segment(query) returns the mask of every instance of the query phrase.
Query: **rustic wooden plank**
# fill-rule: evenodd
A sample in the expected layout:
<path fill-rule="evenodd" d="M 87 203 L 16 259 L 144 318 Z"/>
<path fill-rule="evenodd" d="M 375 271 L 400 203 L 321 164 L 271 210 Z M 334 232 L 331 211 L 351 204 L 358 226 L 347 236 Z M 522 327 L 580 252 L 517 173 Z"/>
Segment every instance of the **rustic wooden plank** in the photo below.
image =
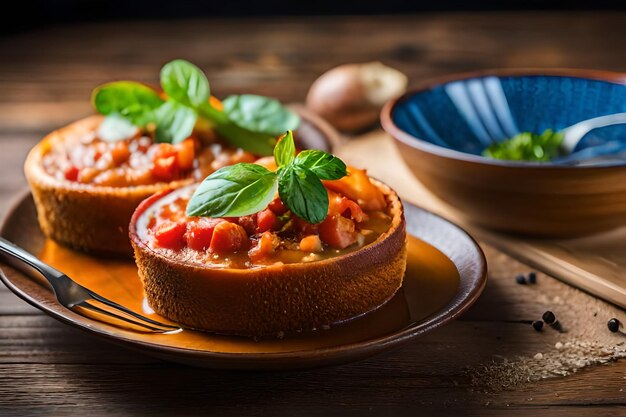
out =
<path fill-rule="evenodd" d="M 619 36 L 624 20 L 623 14 L 597 14 L 517 13 L 487 16 L 480 14 L 345 18 L 332 17 L 276 19 L 251 19 L 239 24 L 245 30 L 235 33 L 230 24 L 222 21 L 200 21 L 168 22 L 168 30 L 163 32 L 161 22 L 147 22 L 132 24 L 91 25 L 69 28 L 51 28 L 28 34 L 14 35 L 0 42 L 0 52 L 5 58 L 0 68 L 0 103 L 6 103 L 6 109 L 0 113 L 0 125 L 14 129 L 40 125 L 38 120 L 41 116 L 49 128 L 85 114 L 90 91 L 97 84 L 114 79 L 127 78 L 156 83 L 158 75 L 158 67 L 168 58 L 182 54 L 207 69 L 216 94 L 221 95 L 244 91 L 273 95 L 288 101 L 302 100 L 311 81 L 324 70 L 339 63 L 379 59 L 396 66 L 407 73 L 413 82 L 439 74 L 488 67 L 547 66 L 598 67 L 623 71 L 626 67 L 619 55 L 605 52 L 623 50 Z M 64 103 L 68 103 L 69 111 L 62 110 Z M 384 36 L 373 35 L 383 29 Z"/>
<path fill-rule="evenodd" d="M 534 332 L 526 326 L 510 323 L 505 325 L 495 322 L 458 321 L 412 343 L 380 359 L 399 374 L 417 371 L 424 373 L 452 376 L 461 374 L 464 367 L 470 363 L 490 362 L 493 358 L 512 353 L 518 355 L 533 355 L 539 351 L 547 351 L 553 344 L 547 335 Z M 74 360 L 69 353 L 83 352 L 85 346 L 90 346 L 89 351 L 84 352 L 78 360 L 81 363 L 96 363 L 117 362 L 116 357 L 124 352 L 117 348 L 107 349 L 110 345 L 67 326 L 41 314 L 25 315 L 0 315 L 0 363 L 73 363 Z M 423 353 L 428 352 L 428 360 L 424 362 Z M 475 345 L 483 346 L 483 349 L 474 349 Z M 446 349 L 437 349 L 438 346 L 446 346 Z M 46 346 L 46 350 L 40 351 L 41 346 Z M 371 372 L 377 373 L 375 366 Z M 517 337 L 506 337 L 513 334 Z"/>
<path fill-rule="evenodd" d="M 0 284 L 0 320 L 5 315 L 19 315 L 42 314 L 39 310 L 31 306 L 6 289 L 5 285 Z"/>
<path fill-rule="evenodd" d="M 11 374 L 10 381 L 22 387 L 19 395 L 13 395 L 6 385 L 0 386 L 0 409 L 28 407 L 28 410 L 65 408 L 79 403 L 81 413 L 105 410 L 113 414 L 141 407 L 142 415 L 167 415 L 183 408 L 190 410 L 206 407 L 254 409 L 271 413 L 275 410 L 305 411 L 322 407 L 364 407 L 383 412 L 386 407 L 407 407 L 429 410 L 442 409 L 455 415 L 470 407 L 469 415 L 480 415 L 475 407 L 479 405 L 487 408 L 479 413 L 528 408 L 527 413 L 531 414 L 549 405 L 562 406 L 567 403 L 568 392 L 561 387 L 542 384 L 521 393 L 507 392 L 485 402 L 461 385 L 454 384 L 450 379 L 416 373 L 396 374 L 382 363 L 375 363 L 379 372 L 372 372 L 373 367 L 360 364 L 303 372 L 273 373 L 249 373 L 202 370 L 164 363 L 155 364 L 59 365 L 40 364 L 36 368 L 21 364 L 1 365 L 0 372 Z M 614 376 L 607 374 L 608 367 L 598 367 L 576 378 L 576 403 L 599 406 L 624 403 L 623 393 L 612 383 L 600 386 L 587 383 L 590 378 L 597 380 Z"/>
<path fill-rule="evenodd" d="M 0 132 L 0 216 L 3 216 L 6 211 L 21 191 L 26 188 L 26 181 L 24 176 L 22 167 L 27 154 L 30 149 L 41 137 L 37 134 L 7 134 Z"/>

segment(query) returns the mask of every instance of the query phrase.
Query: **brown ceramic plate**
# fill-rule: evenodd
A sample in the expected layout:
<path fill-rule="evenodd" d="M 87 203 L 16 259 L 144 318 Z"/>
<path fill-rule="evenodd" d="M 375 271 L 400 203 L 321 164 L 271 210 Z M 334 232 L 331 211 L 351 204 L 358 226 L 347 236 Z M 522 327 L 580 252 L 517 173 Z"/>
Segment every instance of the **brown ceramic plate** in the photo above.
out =
<path fill-rule="evenodd" d="M 458 317 L 480 296 L 486 281 L 486 263 L 482 251 L 473 239 L 457 226 L 422 209 L 406 204 L 405 209 L 408 233 L 409 258 L 403 286 L 390 302 L 370 314 L 346 324 L 305 334 L 289 334 L 280 340 L 276 338 L 257 340 L 185 330 L 176 334 L 158 335 L 141 333 L 84 317 L 59 305 L 50 290 L 37 279 L 35 273 L 21 272 L 3 263 L 0 277 L 7 287 L 24 300 L 56 319 L 111 342 L 164 359 L 202 367 L 238 369 L 273 369 L 304 368 L 342 363 L 358 360 L 390 349 L 428 332 Z M 129 261 L 99 259 L 62 247 L 44 238 L 38 226 L 32 196 L 26 192 L 4 219 L 0 234 L 66 273 L 78 282 L 107 297 L 160 320 L 145 303 L 135 264 Z"/>

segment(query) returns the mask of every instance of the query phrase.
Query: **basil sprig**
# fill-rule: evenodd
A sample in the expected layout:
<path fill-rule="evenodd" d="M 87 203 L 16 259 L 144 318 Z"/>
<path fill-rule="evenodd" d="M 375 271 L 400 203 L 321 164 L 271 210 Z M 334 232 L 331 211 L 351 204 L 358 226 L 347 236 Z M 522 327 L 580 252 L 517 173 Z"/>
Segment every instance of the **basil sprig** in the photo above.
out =
<path fill-rule="evenodd" d="M 563 133 L 548 129 L 539 135 L 529 132 L 524 132 L 504 141 L 490 145 L 482 153 L 483 156 L 489 157 L 494 159 L 518 161 L 546 162 L 563 155 L 564 151 L 561 147 L 564 137 Z"/>
<path fill-rule="evenodd" d="M 160 75 L 161 87 L 167 96 L 165 100 L 155 91 L 145 85 L 130 81 L 122 81 L 105 84 L 95 89 L 92 95 L 92 102 L 97 111 L 111 118 L 122 119 L 139 128 L 153 128 L 156 142 L 179 143 L 191 135 L 199 119 L 204 119 L 206 123 L 217 131 L 219 135 L 232 144 L 257 155 L 271 155 L 278 135 L 287 130 L 293 130 L 299 126 L 300 120 L 297 115 L 284 107 L 279 101 L 267 97 L 252 95 L 236 95 L 227 97 L 223 102 L 224 110 L 218 110 L 209 103 L 210 93 L 210 85 L 204 73 L 199 68 L 187 61 L 178 59 L 167 63 L 162 69 Z M 129 130 L 128 125 L 119 122 L 107 124 L 103 127 L 111 129 L 115 128 L 117 132 L 106 132 L 109 138 L 122 139 Z"/>
<path fill-rule="evenodd" d="M 253 214 L 264 209 L 274 198 L 277 190 L 284 205 L 296 215 L 310 223 L 319 223 L 326 218 L 329 204 L 328 193 L 320 180 L 336 180 L 347 175 L 345 163 L 335 156 L 319 150 L 306 150 L 296 155 L 292 131 L 287 131 L 274 148 L 274 158 L 278 167 L 277 171 L 273 172 L 259 165 L 242 163 L 221 168 L 206 178 L 198 187 L 187 205 L 186 214 L 190 216 L 223 217 L 233 217 Z"/>

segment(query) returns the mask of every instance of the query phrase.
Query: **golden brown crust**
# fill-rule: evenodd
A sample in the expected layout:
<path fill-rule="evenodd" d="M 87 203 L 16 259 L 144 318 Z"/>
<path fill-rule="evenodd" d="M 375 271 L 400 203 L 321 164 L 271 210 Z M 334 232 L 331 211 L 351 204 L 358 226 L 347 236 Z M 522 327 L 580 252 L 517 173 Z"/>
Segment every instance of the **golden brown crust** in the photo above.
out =
<path fill-rule="evenodd" d="M 252 336 L 262 336 L 297 330 L 308 330 L 347 321 L 376 309 L 389 300 L 401 286 L 406 265 L 406 237 L 404 217 L 401 202 L 395 193 L 385 185 L 376 183 L 385 193 L 393 214 L 392 227 L 373 243 L 357 251 L 338 257 L 315 262 L 289 264 L 252 269 L 226 269 L 204 268 L 168 259 L 149 248 L 138 236 L 134 227 L 137 217 L 155 200 L 147 201 L 138 208 L 131 221 L 130 234 L 139 271 L 149 303 L 156 312 L 186 326 L 219 333 Z"/>
<path fill-rule="evenodd" d="M 61 243 L 77 249 L 104 254 L 131 256 L 132 250 L 128 238 L 128 225 L 133 212 L 142 200 L 159 191 L 178 187 L 192 182 L 192 179 L 173 182 L 141 186 L 123 187 L 98 186 L 59 180 L 48 174 L 43 167 L 42 158 L 53 144 L 94 131 L 102 121 L 102 116 L 91 116 L 73 123 L 51 133 L 32 149 L 27 158 L 24 166 L 25 174 L 31 188 L 37 209 L 40 226 L 45 235 Z"/>

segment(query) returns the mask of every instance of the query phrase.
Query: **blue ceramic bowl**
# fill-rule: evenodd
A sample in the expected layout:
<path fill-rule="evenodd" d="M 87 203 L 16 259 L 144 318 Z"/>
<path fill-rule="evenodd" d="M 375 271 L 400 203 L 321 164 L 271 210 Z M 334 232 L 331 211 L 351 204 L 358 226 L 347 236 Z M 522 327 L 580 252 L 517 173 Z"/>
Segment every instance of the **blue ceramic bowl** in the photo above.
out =
<path fill-rule="evenodd" d="M 394 137 L 403 157 L 417 177 L 435 194 L 448 203 L 470 221 L 493 229 L 535 235 L 554 236 L 589 234 L 626 224 L 626 125 L 616 125 L 595 130 L 584 137 L 573 151 L 584 160 L 582 165 L 567 165 L 565 160 L 545 163 L 502 161 L 481 156 L 481 152 L 493 142 L 503 140 L 523 131 L 540 133 L 547 129 L 560 130 L 583 120 L 609 114 L 626 112 L 626 75 L 599 71 L 575 70 L 509 70 L 492 71 L 449 77 L 430 83 L 387 104 L 381 114 L 382 126 Z"/>

